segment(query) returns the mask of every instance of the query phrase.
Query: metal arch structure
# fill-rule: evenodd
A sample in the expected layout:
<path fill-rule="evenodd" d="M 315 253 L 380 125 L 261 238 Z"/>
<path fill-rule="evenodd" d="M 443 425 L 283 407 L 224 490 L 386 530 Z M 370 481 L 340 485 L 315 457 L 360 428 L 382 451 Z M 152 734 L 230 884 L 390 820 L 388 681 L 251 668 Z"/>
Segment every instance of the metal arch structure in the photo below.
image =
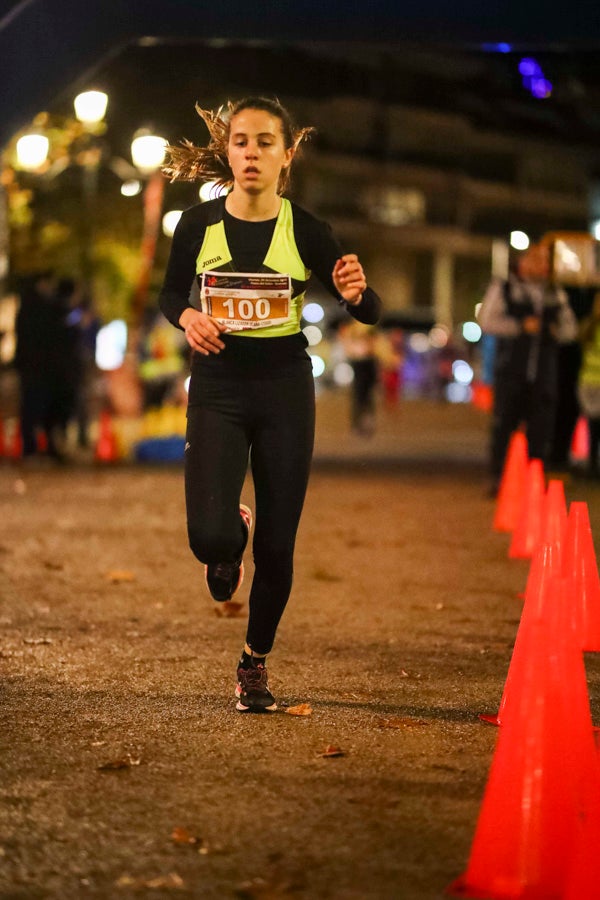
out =
<path fill-rule="evenodd" d="M 502 41 L 523 47 L 593 45 L 600 34 L 597 0 L 581 0 L 576 4 L 557 3 L 551 8 L 516 0 L 464 0 L 452 3 L 447 0 L 311 0 L 259 0 L 251 5 L 245 0 L 228 0 L 227 4 L 204 0 L 21 0 L 0 0 L 0 146 L 64 91 L 86 81 L 107 58 L 134 42 L 180 39 L 294 43 L 299 41 L 364 42 L 392 46 L 408 41 L 424 41 L 469 47 Z"/>

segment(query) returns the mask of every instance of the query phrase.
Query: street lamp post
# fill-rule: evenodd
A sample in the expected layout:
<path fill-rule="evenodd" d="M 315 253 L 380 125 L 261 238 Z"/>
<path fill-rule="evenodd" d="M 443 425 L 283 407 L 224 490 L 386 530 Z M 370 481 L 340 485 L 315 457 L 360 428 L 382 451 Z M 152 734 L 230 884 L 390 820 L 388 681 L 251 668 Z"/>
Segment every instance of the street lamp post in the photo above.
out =
<path fill-rule="evenodd" d="M 106 113 L 108 97 L 104 92 L 93 90 L 79 93 L 74 100 L 75 114 L 86 130 L 87 140 L 81 152 L 82 184 L 81 233 L 81 269 L 83 281 L 89 291 L 93 276 L 93 262 L 99 174 L 102 153 L 102 149 L 93 138 Z"/>
<path fill-rule="evenodd" d="M 160 227 L 165 181 L 160 172 L 160 167 L 165 159 L 167 143 L 165 139 L 144 130 L 137 133 L 132 141 L 131 148 L 132 159 L 135 166 L 148 180 L 144 192 L 144 209 L 143 232 L 140 257 L 140 269 L 132 300 L 131 319 L 135 326 L 140 326 L 149 288 L 151 271 L 154 260 Z"/>
<path fill-rule="evenodd" d="M 143 401 L 138 366 L 142 324 L 160 225 L 164 187 L 164 180 L 159 170 L 166 154 L 167 140 L 144 131 L 136 134 L 132 142 L 131 151 L 134 166 L 146 183 L 143 194 L 143 228 L 138 275 L 132 296 L 127 339 L 127 350 L 123 363 L 119 369 L 109 373 L 108 382 L 114 408 L 118 408 L 117 398 L 121 398 L 121 409 L 129 415 L 139 415 Z"/>

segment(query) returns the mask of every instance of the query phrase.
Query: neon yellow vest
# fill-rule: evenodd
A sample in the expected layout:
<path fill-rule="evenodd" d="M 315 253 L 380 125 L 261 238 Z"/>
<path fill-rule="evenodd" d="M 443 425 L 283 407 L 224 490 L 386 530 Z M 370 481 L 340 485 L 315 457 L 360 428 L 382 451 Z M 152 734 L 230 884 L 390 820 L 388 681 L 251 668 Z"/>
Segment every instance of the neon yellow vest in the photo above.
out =
<path fill-rule="evenodd" d="M 583 385 L 596 387 L 600 386 L 600 326 L 595 326 L 592 338 L 584 344 L 582 364 L 579 375 L 579 383 Z"/>
<path fill-rule="evenodd" d="M 296 244 L 293 227 L 293 216 L 290 202 L 283 198 L 270 245 L 263 262 L 262 271 L 268 270 L 284 274 L 289 274 L 293 280 L 293 290 L 297 288 L 299 282 L 304 286 L 311 274 L 302 261 Z M 232 256 L 227 243 L 223 219 L 213 224 L 207 226 L 203 242 L 196 261 L 196 271 L 198 275 L 207 270 L 232 270 Z M 284 336 L 297 333 L 301 330 L 300 321 L 305 294 L 305 287 L 293 296 L 290 303 L 290 319 L 285 323 L 257 329 L 236 331 L 236 336 L 263 338 Z"/>

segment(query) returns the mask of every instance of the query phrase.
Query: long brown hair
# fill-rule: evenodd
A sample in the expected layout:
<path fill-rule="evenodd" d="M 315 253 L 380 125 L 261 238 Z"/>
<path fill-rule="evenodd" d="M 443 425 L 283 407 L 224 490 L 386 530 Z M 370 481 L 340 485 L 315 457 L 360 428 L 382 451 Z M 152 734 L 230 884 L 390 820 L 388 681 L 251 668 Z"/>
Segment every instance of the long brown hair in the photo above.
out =
<path fill-rule="evenodd" d="M 245 109 L 253 109 L 262 110 L 279 119 L 285 147 L 296 151 L 300 145 L 315 129 L 311 127 L 297 128 L 293 122 L 289 112 L 275 99 L 260 97 L 248 97 L 234 103 L 230 101 L 216 110 L 206 110 L 195 104 L 196 111 L 205 123 L 211 139 L 206 147 L 199 147 L 184 139 L 179 146 L 167 145 L 167 161 L 162 167 L 162 172 L 169 177 L 171 182 L 178 180 L 191 181 L 213 181 L 220 185 L 227 187 L 231 186 L 234 180 L 227 156 L 227 151 L 231 119 Z M 281 170 L 277 192 L 283 193 L 288 186 L 291 166 Z"/>

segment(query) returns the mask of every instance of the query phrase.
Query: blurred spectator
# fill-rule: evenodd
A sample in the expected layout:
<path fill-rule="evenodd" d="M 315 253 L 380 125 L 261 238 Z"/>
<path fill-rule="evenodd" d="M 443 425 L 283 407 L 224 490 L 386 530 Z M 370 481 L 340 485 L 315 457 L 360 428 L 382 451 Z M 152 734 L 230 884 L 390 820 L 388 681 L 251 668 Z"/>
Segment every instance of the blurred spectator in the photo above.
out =
<path fill-rule="evenodd" d="M 600 291 L 595 294 L 591 313 L 581 324 L 580 332 L 582 352 L 582 364 L 579 372 L 578 395 L 582 411 L 588 420 L 589 428 L 589 449 L 588 472 L 591 476 L 597 478 L 600 473 L 598 456 L 600 447 Z"/>
<path fill-rule="evenodd" d="M 494 278 L 487 289 L 479 314 L 479 323 L 484 333 L 496 335 L 494 378 L 494 404 L 491 439 L 491 494 L 497 491 L 511 434 L 521 425 L 525 424 L 530 458 L 538 458 L 546 463 L 550 449 L 556 412 L 558 351 L 559 342 L 573 341 L 577 333 L 577 323 L 565 291 L 549 283 L 550 265 L 549 247 L 543 245 L 531 245 L 519 260 L 517 275 L 511 274 L 505 282 Z"/>
<path fill-rule="evenodd" d="M 448 387 L 453 381 L 453 365 L 457 358 L 457 350 L 454 341 L 450 335 L 445 343 L 441 346 L 432 348 L 429 354 L 430 376 L 430 386 L 429 391 L 432 398 L 438 401 L 443 401 L 447 400 L 448 394 Z"/>
<path fill-rule="evenodd" d="M 581 412 L 578 391 L 579 374 L 582 362 L 582 348 L 579 334 L 576 340 L 560 344 L 558 351 L 558 394 L 554 433 L 549 463 L 552 468 L 559 470 L 568 470 L 570 465 L 570 454 L 576 425 Z M 591 313 L 596 289 L 586 286 L 565 286 L 570 305 L 580 325 Z"/>
<path fill-rule="evenodd" d="M 66 339 L 66 327 L 64 310 L 61 304 L 56 276 L 51 270 L 38 273 L 25 283 L 20 292 L 20 304 L 15 327 L 16 346 L 14 363 L 20 379 L 20 422 L 24 458 L 30 458 L 43 451 L 58 461 L 64 458 L 60 448 L 60 435 L 64 413 L 64 365 L 63 356 Z"/>
<path fill-rule="evenodd" d="M 395 407 L 400 399 L 402 388 L 402 379 L 404 359 L 404 331 L 398 327 L 394 327 L 388 332 L 381 332 L 376 343 L 376 353 L 379 361 L 380 373 L 380 378 L 383 390 L 383 396 L 386 406 Z"/>
<path fill-rule="evenodd" d="M 171 399 L 176 392 L 184 369 L 189 360 L 189 348 L 182 331 L 174 329 L 160 311 L 149 310 L 144 334 L 140 347 L 139 373 L 143 391 L 143 410 L 159 407 Z"/>
<path fill-rule="evenodd" d="M 377 333 L 375 327 L 354 320 L 341 324 L 339 334 L 346 357 L 353 371 L 351 410 L 351 427 L 356 433 L 367 436 L 375 432 L 375 389 L 378 383 L 379 373 L 379 363 L 377 355 Z"/>
<path fill-rule="evenodd" d="M 95 314 L 89 298 L 85 293 L 82 285 L 71 278 L 64 278 L 59 284 L 59 293 L 65 316 L 66 327 L 64 366 L 63 371 L 64 379 L 66 427 L 67 422 L 74 420 L 77 427 L 77 445 L 83 449 L 89 447 L 89 433 L 92 398 L 97 372 L 95 359 L 96 341 L 101 325 L 99 317 Z"/>

